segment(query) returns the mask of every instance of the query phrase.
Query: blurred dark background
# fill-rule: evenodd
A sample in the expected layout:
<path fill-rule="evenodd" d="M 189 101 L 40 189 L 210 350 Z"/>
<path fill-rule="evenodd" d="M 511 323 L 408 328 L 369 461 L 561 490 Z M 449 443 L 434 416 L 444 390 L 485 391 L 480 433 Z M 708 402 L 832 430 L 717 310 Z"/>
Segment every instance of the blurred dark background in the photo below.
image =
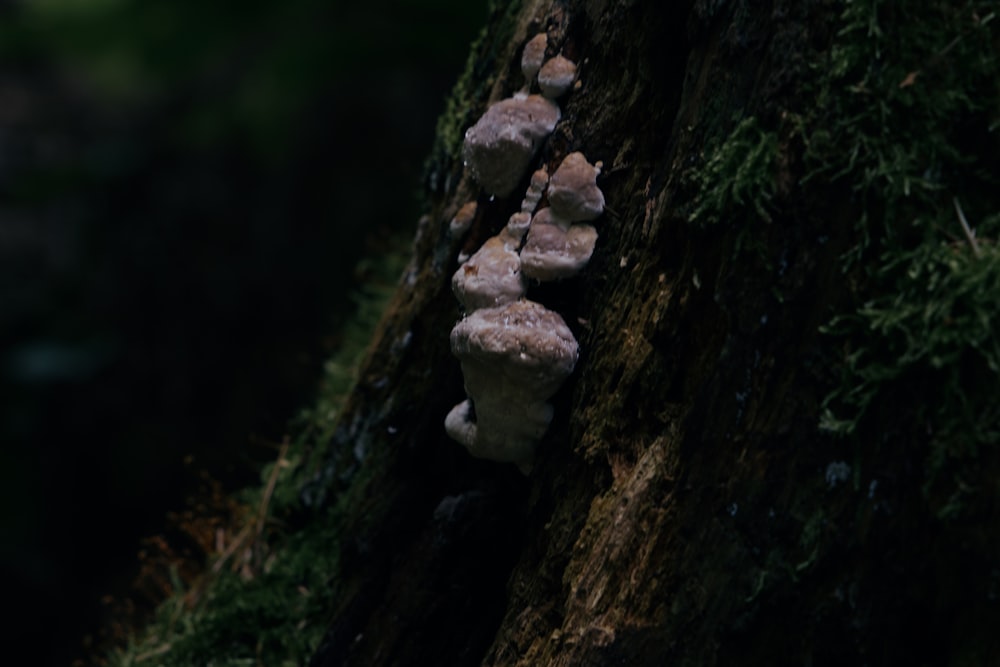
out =
<path fill-rule="evenodd" d="M 380 237 L 415 224 L 420 173 L 445 96 L 462 68 L 469 44 L 486 18 L 486 0 L 245 1 L 158 0 L 0 0 L 0 514 L 0 568 L 14 595 L 7 595 L 7 656 L 23 653 L 33 665 L 66 665 L 80 653 L 80 640 L 101 621 L 101 596 L 122 594 L 135 570 L 140 537 L 161 531 L 167 511 L 180 509 L 202 469 L 232 490 L 256 479 L 257 443 L 280 441 L 290 417 L 310 400 L 325 356 L 334 348 L 340 323 L 350 315 L 355 263 Z"/>

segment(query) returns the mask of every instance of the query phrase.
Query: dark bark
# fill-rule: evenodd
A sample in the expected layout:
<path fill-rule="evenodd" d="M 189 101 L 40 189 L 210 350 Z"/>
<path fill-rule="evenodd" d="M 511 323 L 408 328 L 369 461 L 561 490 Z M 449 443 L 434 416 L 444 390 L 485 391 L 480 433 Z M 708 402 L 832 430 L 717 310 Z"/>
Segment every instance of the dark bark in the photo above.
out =
<path fill-rule="evenodd" d="M 859 207 L 844 179 L 806 181 L 804 137 L 785 116 L 809 111 L 816 65 L 828 56 L 842 6 L 835 2 L 526 2 L 515 17 L 498 12 L 472 63 L 479 90 L 494 76 L 491 101 L 519 88 L 519 47 L 539 29 L 580 64 L 581 85 L 564 103 L 564 117 L 539 159 L 551 168 L 573 149 L 605 164 L 599 183 L 609 202 L 595 256 L 581 277 L 528 293 L 562 313 L 580 341 L 582 356 L 575 374 L 555 398 L 556 418 L 540 448 L 539 463 L 526 479 L 511 466 L 473 460 L 443 433 L 442 418 L 464 396 L 459 368 L 448 349 L 448 334 L 460 312 L 448 286 L 460 246 L 472 250 L 501 226 L 519 198 L 491 201 L 484 197 L 470 238 L 460 243 L 447 235 L 449 217 L 474 191 L 455 155 L 436 154 L 429 211 L 417 231 L 413 259 L 346 409 L 330 466 L 340 466 L 354 502 L 345 531 L 338 595 L 341 602 L 313 666 L 406 664 L 641 665 L 682 664 L 933 664 L 983 659 L 997 648 L 988 628 L 1000 623 L 1000 611 L 985 591 L 997 583 L 995 532 L 974 521 L 957 528 L 943 524 L 929 511 L 910 449 L 924 446 L 901 412 L 885 412 L 882 442 L 841 441 L 819 428 L 821 404 L 835 384 L 843 360 L 819 328 L 857 299 L 857 285 L 841 273 L 843 251 L 853 244 Z M 773 191 L 762 219 L 737 199 L 729 211 L 741 224 L 692 224 L 707 151 L 752 117 L 777 139 Z M 828 465 L 847 459 L 855 472 L 854 483 L 827 478 Z M 465 87 L 466 127 L 487 105 Z M 361 469 L 348 475 L 349 451 L 364 450 Z M 996 519 L 995 489 L 978 519 Z M 982 466 L 996 471 L 996 455 L 990 452 Z"/>

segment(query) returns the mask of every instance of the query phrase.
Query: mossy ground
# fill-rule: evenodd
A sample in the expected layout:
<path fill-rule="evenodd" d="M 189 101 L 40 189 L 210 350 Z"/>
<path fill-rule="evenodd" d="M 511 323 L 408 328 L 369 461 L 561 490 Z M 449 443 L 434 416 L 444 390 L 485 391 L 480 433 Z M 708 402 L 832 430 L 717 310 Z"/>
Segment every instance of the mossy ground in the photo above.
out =
<path fill-rule="evenodd" d="M 201 564 L 163 558 L 154 572 L 147 572 L 147 580 L 155 579 L 165 598 L 146 627 L 132 635 L 118 638 L 121 644 L 93 662 L 111 667 L 142 665 L 298 665 L 306 663 L 320 642 L 334 601 L 342 519 L 356 500 L 349 491 L 330 503 L 310 503 L 302 488 L 318 471 L 335 428 L 343 399 L 354 384 L 357 369 L 408 256 L 408 240 L 398 236 L 377 249 L 379 254 L 358 266 L 359 288 L 354 317 L 343 327 L 337 352 L 326 363 L 316 403 L 297 417 L 290 426 L 291 436 L 279 447 L 277 459 L 262 470 L 260 486 L 249 488 L 224 502 L 230 518 L 225 523 L 210 515 L 188 515 L 182 528 L 209 553 L 203 570 Z M 173 554 L 169 546 L 164 546 L 165 555 Z"/>

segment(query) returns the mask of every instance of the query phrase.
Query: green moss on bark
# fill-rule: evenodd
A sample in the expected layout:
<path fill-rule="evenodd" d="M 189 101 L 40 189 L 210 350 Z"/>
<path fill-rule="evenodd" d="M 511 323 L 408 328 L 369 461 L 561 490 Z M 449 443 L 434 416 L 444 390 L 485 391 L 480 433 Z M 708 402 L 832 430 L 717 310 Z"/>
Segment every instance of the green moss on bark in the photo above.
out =
<path fill-rule="evenodd" d="M 844 371 L 839 385 L 826 397 L 823 428 L 870 442 L 880 424 L 909 420 L 908 431 L 928 440 L 924 487 L 935 511 L 941 516 L 959 513 L 963 498 L 977 493 L 974 459 L 983 446 L 994 447 L 1000 439 L 1000 415 L 993 399 L 1000 391 L 1000 350 L 995 339 L 996 299 L 1000 289 L 1000 258 L 993 241 L 999 232 L 996 128 L 1000 106 L 1000 60 L 995 3 L 847 2 L 814 107 L 823 110 L 812 117 L 806 157 L 813 179 L 829 179 L 848 186 L 856 216 L 853 242 L 844 256 L 844 270 L 855 285 L 856 305 L 824 329 L 843 352 Z M 973 239 L 962 220 L 967 212 L 979 238 Z"/>

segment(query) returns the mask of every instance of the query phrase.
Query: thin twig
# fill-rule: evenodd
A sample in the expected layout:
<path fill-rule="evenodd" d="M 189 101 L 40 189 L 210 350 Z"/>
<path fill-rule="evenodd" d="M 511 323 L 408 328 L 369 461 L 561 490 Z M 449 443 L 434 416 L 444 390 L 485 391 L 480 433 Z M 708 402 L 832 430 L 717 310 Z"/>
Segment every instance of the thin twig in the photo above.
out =
<path fill-rule="evenodd" d="M 953 202 L 958 218 L 964 233 L 972 248 L 974 254 L 977 258 L 981 256 L 981 251 L 974 232 L 970 227 L 958 200 L 957 197 L 953 198 Z"/>
<path fill-rule="evenodd" d="M 285 464 L 285 457 L 290 446 L 289 436 L 285 436 L 281 445 L 277 460 L 272 470 L 260 504 L 257 520 L 255 542 L 259 541 L 263 531 L 267 516 L 268 508 L 282 468 Z"/>
<path fill-rule="evenodd" d="M 241 529 L 233 538 L 228 546 L 211 567 L 213 572 L 219 572 L 236 552 L 249 541 L 251 552 L 255 551 L 257 544 L 261 538 L 267 516 L 268 507 L 277 483 L 278 478 L 290 445 L 289 439 L 286 437 L 283 441 L 274 467 L 270 475 L 255 518 L 244 525 Z"/>

